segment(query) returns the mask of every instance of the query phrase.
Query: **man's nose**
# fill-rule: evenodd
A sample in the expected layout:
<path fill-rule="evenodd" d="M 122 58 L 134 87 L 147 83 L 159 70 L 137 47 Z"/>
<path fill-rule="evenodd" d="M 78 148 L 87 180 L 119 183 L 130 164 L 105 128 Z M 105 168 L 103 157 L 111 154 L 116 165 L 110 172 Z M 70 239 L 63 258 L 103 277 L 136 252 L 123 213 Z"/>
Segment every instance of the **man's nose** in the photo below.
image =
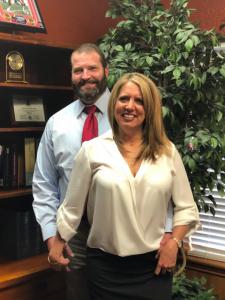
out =
<path fill-rule="evenodd" d="M 88 69 L 84 69 L 82 73 L 82 79 L 84 79 L 85 80 L 90 78 L 90 71 Z"/>

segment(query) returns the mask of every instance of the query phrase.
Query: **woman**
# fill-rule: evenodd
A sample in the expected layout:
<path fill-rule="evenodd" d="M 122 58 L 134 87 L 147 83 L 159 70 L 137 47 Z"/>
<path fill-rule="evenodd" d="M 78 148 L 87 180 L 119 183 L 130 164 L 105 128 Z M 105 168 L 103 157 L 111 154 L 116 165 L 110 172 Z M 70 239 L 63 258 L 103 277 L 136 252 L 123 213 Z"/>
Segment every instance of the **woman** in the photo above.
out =
<path fill-rule="evenodd" d="M 172 281 L 171 269 L 175 267 L 178 249 L 183 238 L 195 230 L 199 223 L 198 213 L 182 161 L 174 145 L 169 140 L 166 135 L 163 124 L 159 91 L 153 82 L 143 75 L 136 73 L 129 73 L 120 78 L 112 90 L 108 110 L 108 114 L 112 130 L 104 135 L 84 144 L 76 157 L 67 192 L 65 199 L 59 209 L 57 218 L 58 232 L 54 247 L 50 253 L 50 259 L 64 266 L 68 264 L 69 260 L 63 257 L 63 249 L 67 241 L 75 234 L 84 212 L 86 212 L 90 226 L 90 231 L 87 243 L 87 269 L 90 286 L 91 299 L 97 300 L 136 299 L 166 300 L 171 299 Z M 160 246 L 160 242 L 163 236 L 167 212 L 167 206 L 172 196 L 174 207 L 173 231 L 170 239 L 164 244 Z"/>

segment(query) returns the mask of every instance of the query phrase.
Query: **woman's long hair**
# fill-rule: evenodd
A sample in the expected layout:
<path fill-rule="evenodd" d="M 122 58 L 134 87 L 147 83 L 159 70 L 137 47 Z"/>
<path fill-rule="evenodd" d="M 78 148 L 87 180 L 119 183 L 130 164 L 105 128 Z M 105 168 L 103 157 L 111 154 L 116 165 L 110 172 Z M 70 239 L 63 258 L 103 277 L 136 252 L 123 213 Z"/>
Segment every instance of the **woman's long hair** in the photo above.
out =
<path fill-rule="evenodd" d="M 108 113 L 109 121 L 111 125 L 115 142 L 120 146 L 121 142 L 119 132 L 119 126 L 115 118 L 114 112 L 115 110 L 115 105 L 118 98 L 121 90 L 124 85 L 129 82 L 133 83 L 139 87 L 143 98 L 143 103 L 146 116 L 142 127 L 143 141 L 141 150 L 137 158 L 148 159 L 156 160 L 159 155 L 165 154 L 169 156 L 171 155 L 171 144 L 165 132 L 162 115 L 162 110 L 161 99 L 159 91 L 157 87 L 154 82 L 143 74 L 135 73 L 127 73 L 120 78 L 115 84 L 112 90 L 108 108 Z"/>

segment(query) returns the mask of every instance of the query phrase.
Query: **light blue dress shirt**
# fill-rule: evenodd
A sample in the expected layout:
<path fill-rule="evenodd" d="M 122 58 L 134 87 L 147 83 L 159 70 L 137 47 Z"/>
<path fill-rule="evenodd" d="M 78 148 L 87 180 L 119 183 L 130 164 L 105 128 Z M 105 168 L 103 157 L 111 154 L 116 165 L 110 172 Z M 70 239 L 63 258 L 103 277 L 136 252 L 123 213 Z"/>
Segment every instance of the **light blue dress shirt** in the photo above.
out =
<path fill-rule="evenodd" d="M 83 126 L 87 115 L 83 111 L 85 106 L 80 100 L 76 100 L 49 118 L 44 131 L 39 145 L 33 178 L 33 207 L 38 223 L 40 224 L 44 240 L 56 235 L 56 216 L 57 210 L 64 198 L 66 191 L 74 157 L 81 147 L 81 141 Z M 105 133 L 110 127 L 108 120 L 107 113 L 108 102 L 110 95 L 108 88 L 101 96 L 95 104 L 98 108 L 98 112 L 95 113 L 98 120 L 99 135 Z"/>

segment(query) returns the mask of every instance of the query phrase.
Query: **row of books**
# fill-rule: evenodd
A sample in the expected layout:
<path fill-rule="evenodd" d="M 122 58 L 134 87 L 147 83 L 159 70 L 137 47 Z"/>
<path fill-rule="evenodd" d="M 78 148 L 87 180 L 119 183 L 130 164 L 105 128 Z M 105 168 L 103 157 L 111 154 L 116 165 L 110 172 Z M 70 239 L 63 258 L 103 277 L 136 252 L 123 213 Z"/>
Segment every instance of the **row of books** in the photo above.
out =
<path fill-rule="evenodd" d="M 35 162 L 38 144 L 39 144 L 40 138 L 32 137 L 25 137 L 22 144 L 0 144 L 0 188 L 5 189 L 24 187 L 31 186 L 33 173 Z"/>
<path fill-rule="evenodd" d="M 31 209 L 27 210 L 19 209 L 0 209 L 0 224 L 1 228 L 0 235 L 0 256 L 7 257 L 13 259 L 20 259 L 35 255 L 37 255 L 46 251 L 46 247 L 42 239 L 41 231 L 39 226 Z"/>

